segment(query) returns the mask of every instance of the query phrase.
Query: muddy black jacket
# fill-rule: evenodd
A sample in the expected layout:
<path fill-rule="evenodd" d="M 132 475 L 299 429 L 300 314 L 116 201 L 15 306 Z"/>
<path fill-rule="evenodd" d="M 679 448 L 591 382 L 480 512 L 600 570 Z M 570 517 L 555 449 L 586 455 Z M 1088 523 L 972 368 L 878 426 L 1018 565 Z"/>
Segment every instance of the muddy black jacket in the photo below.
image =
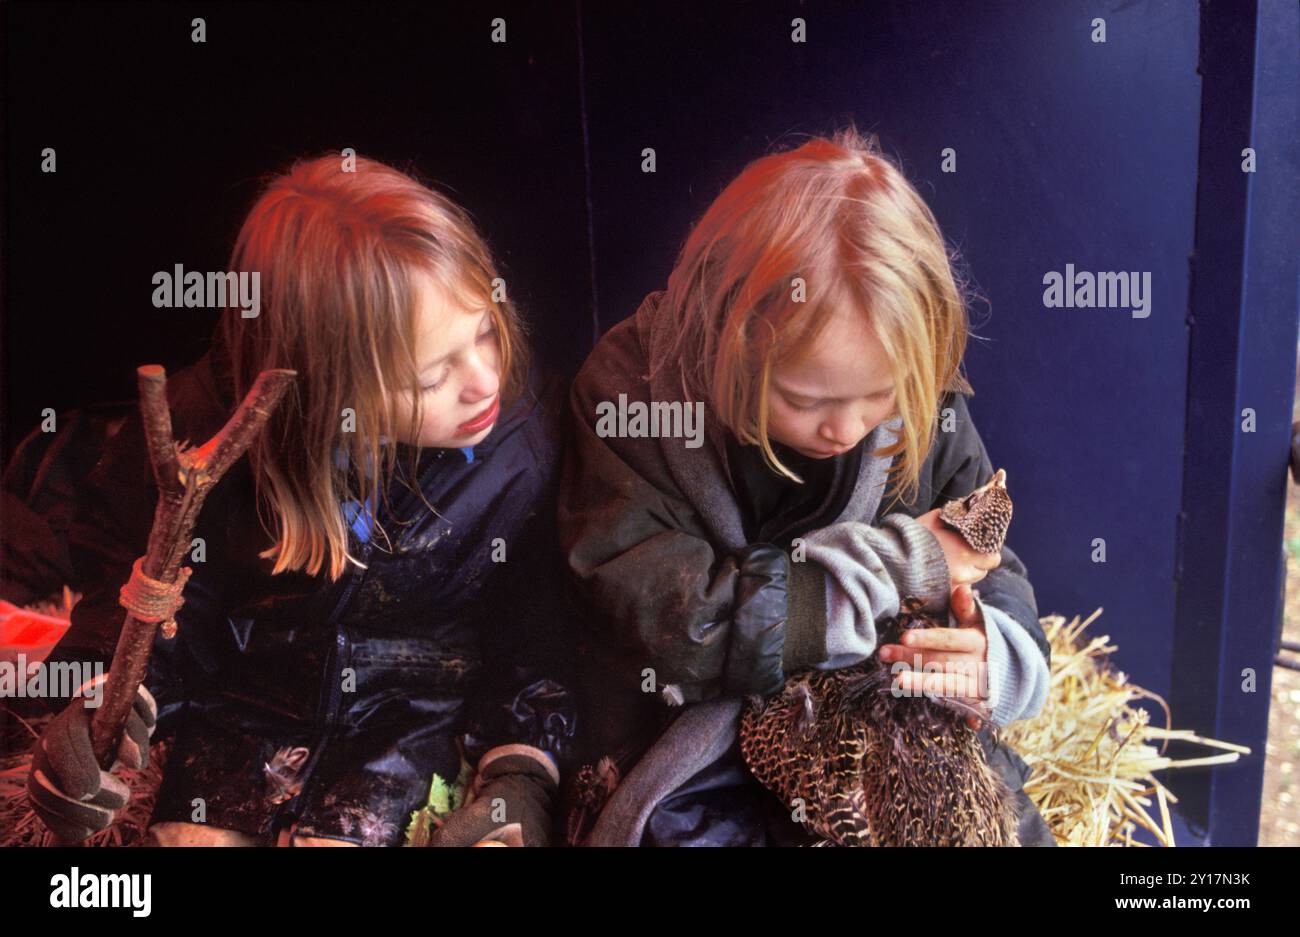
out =
<path fill-rule="evenodd" d="M 652 365 L 657 295 L 651 294 L 636 315 L 614 327 L 600 341 L 575 380 L 570 398 L 570 440 L 560 501 L 560 534 L 570 568 L 587 601 L 580 669 L 589 711 L 583 739 L 588 761 L 611 756 L 624 774 L 658 756 L 681 759 L 681 754 L 656 745 L 682 711 L 652 689 L 666 685 L 683 687 L 687 702 L 733 699 L 777 692 L 790 674 L 791 647 L 810 645 L 809 635 L 826 626 L 824 606 L 798 601 L 802 579 L 812 575 L 814 594 L 823 586 L 811 564 L 792 563 L 783 546 L 759 542 L 732 549 L 720 543 L 684 483 L 684 468 L 665 459 L 668 449 L 653 439 L 601 437 L 592 429 L 597 404 L 625 393 L 630 401 L 672 398 L 646 380 Z M 939 415 L 953 407 L 958 431 L 940 434 L 920 470 L 920 492 L 912 502 L 881 501 L 870 522 L 877 527 L 889 511 L 916 517 L 972 490 L 990 478 L 993 468 L 961 394 L 948 393 L 940 400 Z M 662 823 L 652 815 L 646 837 L 663 827 L 659 842 L 703 844 L 751 844 L 765 840 L 737 802 L 716 790 L 745 783 L 746 774 L 735 751 L 702 772 L 681 790 L 701 788 L 691 804 L 657 812 L 676 814 Z M 1051 654 L 1024 565 L 1010 548 L 1004 548 L 1002 565 L 988 574 L 978 587 L 984 600 L 1007 613 L 1030 634 L 1046 659 Z M 1020 789 L 1029 769 L 1015 753 L 1001 748 L 993 760 L 1026 809 L 1025 841 L 1049 842 L 1052 838 Z M 808 528 L 804 523 L 781 535 L 785 542 Z"/>
<path fill-rule="evenodd" d="M 656 692 L 644 692 L 647 666 L 659 683 L 686 686 L 689 700 L 774 693 L 790 675 L 787 645 L 799 630 L 825 629 L 825 608 L 806 602 L 796 615 L 792 602 L 803 577 L 812 577 L 820 594 L 823 580 L 812 564 L 791 563 L 787 547 L 768 542 L 755 542 L 733 551 L 719 544 L 681 486 L 678 470 L 666 462 L 657 439 L 600 437 L 592 429 L 596 404 L 625 392 L 631 401 L 650 399 L 644 375 L 650 366 L 643 321 L 652 317 L 654 293 L 635 316 L 617 325 L 602 338 L 573 383 L 569 411 L 570 439 L 560 500 L 560 536 L 569 565 L 590 609 L 584 620 L 582 675 L 594 683 L 587 695 L 597 701 L 583 742 L 632 762 L 675 714 Z M 878 526 L 889 512 L 916 517 L 972 491 L 993 474 L 991 461 L 971 418 L 964 394 L 947 392 L 939 400 L 936 419 L 952 408 L 956 432 L 941 432 L 920 468 L 918 493 L 912 501 L 881 498 L 870 524 Z M 1030 634 L 1046 659 L 1051 656 L 1025 566 L 1010 547 L 1005 547 L 1002 564 L 978 584 L 982 599 L 1006 612 Z M 779 535 L 785 545 L 808 529 L 808 519 Z"/>
<path fill-rule="evenodd" d="M 160 702 L 160 732 L 176 734 L 153 820 L 190 820 L 201 797 L 208 824 L 269 836 L 288 818 L 297 818 L 299 832 L 379 845 L 399 842 L 410 812 L 424 802 L 434 772 L 450 780 L 458 774 L 462 737 L 471 765 L 488 747 L 516 742 L 537 746 L 566 765 L 575 730 L 574 707 L 566 684 L 568 603 L 553 529 L 559 454 L 557 419 L 565 387 L 534 372 L 527 391 L 474 450 L 424 449 L 416 470 L 416 486 L 437 513 L 430 512 L 404 481 L 411 449 L 400 445 L 390 511 L 380 504 L 376 519 L 392 541 L 354 524 L 352 549 L 367 569 L 351 565 L 337 583 L 299 573 L 270 576 L 271 561 L 256 556 L 271 543 L 255 515 L 253 481 L 247 459 L 241 459 L 211 492 L 195 527 L 205 553 L 185 587 L 177 638 L 156 640 L 147 684 Z M 89 588 L 51 659 L 109 661 L 123 618 L 116 596 L 135 558 L 145 551 L 156 495 L 138 414 L 111 441 L 89 478 L 84 505 L 70 535 L 72 557 Z M 218 431 L 234 407 L 225 359 L 216 345 L 202 360 L 170 377 L 168 391 L 176 438 L 202 442 Z M 286 785 L 283 756 L 296 746 L 309 749 L 306 764 Z"/>

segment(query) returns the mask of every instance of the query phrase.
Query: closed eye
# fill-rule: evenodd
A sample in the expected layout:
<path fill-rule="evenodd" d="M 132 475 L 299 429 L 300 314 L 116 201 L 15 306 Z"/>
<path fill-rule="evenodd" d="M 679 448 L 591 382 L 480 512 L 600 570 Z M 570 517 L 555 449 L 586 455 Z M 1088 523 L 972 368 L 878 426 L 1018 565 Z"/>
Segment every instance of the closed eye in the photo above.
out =
<path fill-rule="evenodd" d="M 787 395 L 785 397 L 788 406 L 797 411 L 812 411 L 820 408 L 828 402 L 833 402 L 828 399 L 816 400 L 810 403 L 799 403 Z M 865 399 L 871 401 L 883 401 L 891 397 L 894 392 L 891 388 L 890 390 L 870 395 Z"/>
<path fill-rule="evenodd" d="M 421 391 L 427 393 L 435 392 L 444 385 L 450 373 L 450 368 L 446 368 L 439 379 L 431 384 L 421 385 Z M 497 332 L 495 325 L 491 325 L 487 330 L 481 333 L 476 336 L 476 342 L 480 343 L 495 339 Z"/>
<path fill-rule="evenodd" d="M 800 411 L 810 411 L 818 409 L 821 405 L 821 401 L 806 405 L 797 403 L 794 401 L 787 398 L 787 403 L 793 410 Z"/>

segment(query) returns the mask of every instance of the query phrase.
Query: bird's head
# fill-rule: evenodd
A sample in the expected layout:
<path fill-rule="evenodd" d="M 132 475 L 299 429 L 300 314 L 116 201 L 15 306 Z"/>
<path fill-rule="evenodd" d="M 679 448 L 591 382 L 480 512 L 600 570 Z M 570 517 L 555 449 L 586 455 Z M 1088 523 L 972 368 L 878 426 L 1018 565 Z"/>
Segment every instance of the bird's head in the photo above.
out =
<path fill-rule="evenodd" d="M 1013 507 L 1006 488 L 1006 470 L 998 469 L 987 483 L 963 498 L 948 502 L 941 510 L 940 517 L 947 524 L 959 532 L 975 551 L 990 554 L 1000 551 L 1003 547 L 1011 519 Z"/>

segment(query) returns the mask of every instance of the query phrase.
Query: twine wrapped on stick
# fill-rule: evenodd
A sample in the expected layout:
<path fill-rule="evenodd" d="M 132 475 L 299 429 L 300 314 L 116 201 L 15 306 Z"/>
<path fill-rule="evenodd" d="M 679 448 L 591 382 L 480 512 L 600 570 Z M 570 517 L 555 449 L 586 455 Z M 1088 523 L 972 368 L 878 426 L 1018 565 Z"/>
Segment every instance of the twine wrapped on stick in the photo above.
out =
<path fill-rule="evenodd" d="M 263 370 L 233 415 L 213 438 L 198 448 L 178 446 L 172 435 L 171 417 L 166 397 L 166 373 L 160 365 L 144 365 L 137 369 L 141 411 L 147 448 L 159 494 L 146 553 L 134 566 L 131 579 L 122 589 L 122 602 L 127 611 L 105 687 L 105 698 L 92 719 L 92 744 L 97 761 L 107 771 L 115 757 L 114 747 L 147 669 L 150 651 L 159 625 L 164 624 L 167 637 L 175 633 L 174 616 L 183 601 L 180 594 L 190 569 L 181 570 L 181 561 L 190 544 L 192 531 L 206 496 L 235 461 L 243 455 L 297 375 L 288 369 Z"/>

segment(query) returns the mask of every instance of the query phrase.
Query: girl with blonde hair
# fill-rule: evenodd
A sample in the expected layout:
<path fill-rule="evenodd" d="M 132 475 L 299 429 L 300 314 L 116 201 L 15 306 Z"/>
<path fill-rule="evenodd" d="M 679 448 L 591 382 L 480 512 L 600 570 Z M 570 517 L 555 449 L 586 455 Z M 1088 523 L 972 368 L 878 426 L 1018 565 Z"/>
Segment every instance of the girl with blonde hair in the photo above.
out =
<path fill-rule="evenodd" d="M 586 843 L 754 845 L 805 841 L 789 812 L 748 774 L 738 751 L 737 724 L 743 697 L 774 694 L 799 669 L 848 667 L 877 651 L 877 623 L 898 614 L 902 597 L 921 597 L 932 611 L 952 608 L 951 628 L 926 630 L 926 645 L 881 648 L 885 660 L 964 665 L 950 693 L 997 725 L 1032 716 L 1043 707 L 1048 681 L 1048 648 L 1025 567 L 1010 549 L 982 557 L 938 520 L 939 507 L 987 482 L 994 471 L 965 403 L 974 390 L 959 372 L 969 331 L 965 299 L 934 214 L 874 141 L 851 129 L 755 160 L 711 204 L 685 243 L 666 286 L 602 338 L 573 383 L 569 412 L 574 441 L 566 459 L 560 504 L 560 534 L 569 565 L 593 612 L 582 668 L 590 760 L 609 757 L 622 781 L 589 826 Z M 597 407 L 624 394 L 626 408 L 669 402 L 703 406 L 706 444 L 689 448 L 681 438 L 598 432 Z M 1022 842 L 1051 843 L 1051 835 L 1021 789 L 1026 768 L 1013 752 L 988 742 L 988 721 L 982 730 L 993 761 L 1020 799 Z M 903 686 L 930 689 L 917 672 L 901 675 Z"/>
<path fill-rule="evenodd" d="M 233 252 L 233 271 L 260 273 L 260 313 L 250 318 L 228 307 L 208 354 L 167 382 L 176 438 L 206 439 L 219 429 L 262 369 L 293 368 L 297 381 L 247 454 L 212 491 L 202 512 L 176 638 L 156 643 L 151 670 L 119 747 L 123 763 L 145 764 L 155 725 L 175 734 L 149 830 L 162 844 L 397 844 L 413 811 L 424 804 L 435 774 L 453 784 L 464 756 L 477 771 L 478 802 L 456 813 L 433 836 L 439 844 L 468 844 L 486 838 L 533 845 L 549 842 L 550 809 L 575 723 L 568 693 L 557 679 L 565 661 L 560 556 L 555 547 L 553 495 L 559 468 L 558 421 L 564 388 L 530 365 L 521 323 L 488 249 L 466 212 L 441 193 L 376 160 L 304 159 L 269 182 L 244 223 Z M 137 415 L 111 441 L 90 479 L 87 508 L 72 532 L 73 551 L 96 586 L 79 603 L 55 658 L 107 661 L 123 617 L 116 595 L 135 557 L 144 554 L 156 492 Z M 50 724 L 37 749 L 29 791 L 38 813 L 58 835 L 76 840 L 106 826 L 127 800 L 124 785 L 89 759 L 87 709 L 75 700 Z"/>

